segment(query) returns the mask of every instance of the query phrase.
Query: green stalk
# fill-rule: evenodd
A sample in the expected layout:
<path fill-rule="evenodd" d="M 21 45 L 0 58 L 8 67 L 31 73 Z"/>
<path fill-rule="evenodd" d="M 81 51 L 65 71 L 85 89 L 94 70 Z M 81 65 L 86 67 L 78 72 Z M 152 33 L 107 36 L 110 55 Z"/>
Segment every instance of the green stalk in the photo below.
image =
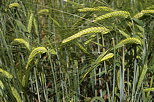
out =
<path fill-rule="evenodd" d="M 112 102 L 116 101 L 115 100 L 115 96 L 114 98 L 115 92 L 115 84 L 116 78 L 115 80 L 116 74 L 116 56 L 115 45 L 115 41 L 113 37 L 112 39 L 114 50 L 114 56 L 115 54 L 113 64 L 114 64 L 113 75 L 113 84 L 112 97 Z"/>
<path fill-rule="evenodd" d="M 122 67 L 120 67 L 120 102 L 123 102 L 124 100 L 125 95 L 124 94 L 124 73 L 125 63 L 124 65 L 125 57 L 125 52 L 124 54 L 125 47 L 123 46 L 122 52 L 123 50 L 122 63 Z"/>
<path fill-rule="evenodd" d="M 111 102 L 110 96 L 110 92 L 109 89 L 110 91 L 109 87 L 108 82 L 105 82 L 107 89 L 108 98 L 109 102 Z M 107 75 L 107 71 L 106 62 L 104 60 L 104 67 L 106 76 Z M 102 35 L 102 45 L 105 46 L 105 44 L 103 34 Z M 103 48 L 103 53 L 105 53 L 105 48 Z"/>
<path fill-rule="evenodd" d="M 51 73 L 52 71 L 54 85 L 56 96 L 56 101 L 59 102 L 59 94 L 57 85 L 56 81 L 57 77 L 54 70 L 55 68 L 54 69 L 52 61 L 51 58 L 52 60 L 50 53 L 48 52 L 49 59 L 48 59 L 50 63 L 51 67 Z"/>
<path fill-rule="evenodd" d="M 39 89 L 38 86 L 38 82 L 36 72 L 36 68 L 34 66 L 34 74 L 36 87 L 38 99 L 38 102 L 41 102 L 40 97 Z"/>

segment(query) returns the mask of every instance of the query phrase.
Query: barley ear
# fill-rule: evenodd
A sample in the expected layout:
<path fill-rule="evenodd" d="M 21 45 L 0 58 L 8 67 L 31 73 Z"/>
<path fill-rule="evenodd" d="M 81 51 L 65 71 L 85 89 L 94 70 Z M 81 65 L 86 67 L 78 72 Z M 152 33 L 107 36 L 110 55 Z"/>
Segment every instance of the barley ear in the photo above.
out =
<path fill-rule="evenodd" d="M 27 70 L 31 62 L 37 54 L 40 54 L 48 52 L 46 51 L 48 50 L 44 47 L 38 47 L 36 48 L 30 53 L 26 67 Z"/>
<path fill-rule="evenodd" d="M 115 47 L 116 48 L 122 47 L 123 46 L 127 44 L 137 44 L 142 45 L 141 41 L 139 39 L 135 38 L 127 38 L 123 40 L 118 43 Z"/>
<path fill-rule="evenodd" d="M 145 88 L 144 91 L 146 92 L 150 91 L 154 91 L 154 88 Z"/>
<path fill-rule="evenodd" d="M 9 8 L 18 7 L 19 8 L 20 7 L 19 3 L 11 3 L 10 5 L 9 3 Z"/>
<path fill-rule="evenodd" d="M 138 13 L 135 15 L 134 14 L 134 18 L 141 18 L 144 14 L 145 13 L 140 12 Z"/>
<path fill-rule="evenodd" d="M 108 7 L 100 6 L 92 8 L 86 8 L 78 9 L 79 12 L 83 12 L 96 11 L 112 11 L 114 10 Z"/>
<path fill-rule="evenodd" d="M 113 17 L 121 17 L 126 18 L 131 15 L 130 14 L 130 13 L 126 11 L 115 11 L 113 12 L 108 13 L 104 15 L 102 15 L 100 16 L 95 18 L 94 22 L 106 19 Z"/>
<path fill-rule="evenodd" d="M 37 13 L 40 14 L 48 14 L 49 12 L 49 10 L 47 9 L 42 9 Z"/>
<path fill-rule="evenodd" d="M 92 28 L 88 28 L 81 31 L 63 40 L 62 43 L 65 43 L 80 37 L 87 34 L 92 33 L 96 33 L 107 34 L 110 30 L 104 27 L 90 27 Z"/>
<path fill-rule="evenodd" d="M 27 49 L 30 50 L 30 47 L 29 42 L 21 38 L 17 38 L 13 40 L 13 42 L 17 42 L 21 44 L 24 44 Z"/>
<path fill-rule="evenodd" d="M 35 18 L 34 18 L 33 22 L 35 30 L 35 34 L 38 36 L 39 35 L 38 24 Z"/>
<path fill-rule="evenodd" d="M 141 12 L 145 14 L 154 13 L 154 10 L 142 10 Z"/>
<path fill-rule="evenodd" d="M 3 89 L 4 89 L 4 85 L 2 81 L 0 79 L 0 88 Z"/>
<path fill-rule="evenodd" d="M 138 13 L 133 17 L 136 18 L 140 18 L 145 14 L 149 14 L 154 13 L 154 10 L 142 10 L 142 11 Z"/>
<path fill-rule="evenodd" d="M 28 21 L 28 26 L 27 27 L 28 33 L 31 33 L 32 26 L 33 18 L 33 13 L 31 13 Z"/>
<path fill-rule="evenodd" d="M 109 59 L 113 57 L 115 55 L 112 53 L 110 53 L 106 55 L 101 59 L 101 62 Z"/>
<path fill-rule="evenodd" d="M 12 79 L 13 77 L 10 73 L 6 71 L 1 68 L 0 69 L 0 73 L 5 77 L 9 79 Z"/>
<path fill-rule="evenodd" d="M 17 90 L 13 87 L 11 87 L 11 89 L 12 93 L 16 100 L 16 102 L 22 102 L 20 95 Z"/>
<path fill-rule="evenodd" d="M 137 92 L 139 90 L 140 86 L 141 86 L 145 76 L 148 69 L 147 65 L 144 65 L 140 76 L 139 79 L 137 86 Z"/>

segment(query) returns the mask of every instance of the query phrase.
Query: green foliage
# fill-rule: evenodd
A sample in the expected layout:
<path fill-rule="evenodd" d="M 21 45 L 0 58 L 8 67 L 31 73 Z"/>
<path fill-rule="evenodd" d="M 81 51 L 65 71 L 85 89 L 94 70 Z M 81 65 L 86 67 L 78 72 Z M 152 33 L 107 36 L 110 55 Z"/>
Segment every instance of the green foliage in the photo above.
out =
<path fill-rule="evenodd" d="M 104 99 L 100 97 L 95 97 L 90 101 L 92 102 L 96 102 L 94 101 L 99 100 L 100 102 L 104 102 Z"/>
<path fill-rule="evenodd" d="M 121 30 L 119 30 L 120 33 L 127 38 L 130 38 L 130 35 L 129 35 L 123 31 Z"/>
<path fill-rule="evenodd" d="M 141 102 L 139 101 L 149 102 L 154 101 L 151 92 L 153 89 L 153 79 L 154 55 L 153 51 L 154 47 L 153 40 L 154 42 L 154 32 L 153 28 L 154 20 L 153 18 L 154 14 L 154 0 L 74 0 L 17 0 L 13 1 L 7 0 L 2 0 L 0 3 L 1 6 L 0 11 L 0 76 L 0 102 L 31 102 L 35 101 L 42 102 L 97 102 Z"/>
<path fill-rule="evenodd" d="M 94 63 L 93 62 L 91 66 L 93 66 L 88 69 L 88 70 L 83 76 L 81 80 L 81 83 L 85 78 L 92 70 L 98 66 L 100 62 L 105 61 L 113 57 L 115 55 L 112 53 L 106 54 L 107 52 L 106 50 L 106 52 L 100 55 L 99 56 Z"/>

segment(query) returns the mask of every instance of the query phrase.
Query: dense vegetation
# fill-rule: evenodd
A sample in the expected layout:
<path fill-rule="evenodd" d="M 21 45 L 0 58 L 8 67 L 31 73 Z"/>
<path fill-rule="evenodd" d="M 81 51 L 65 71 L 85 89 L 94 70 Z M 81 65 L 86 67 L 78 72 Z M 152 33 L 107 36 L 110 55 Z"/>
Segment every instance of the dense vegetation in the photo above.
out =
<path fill-rule="evenodd" d="M 0 102 L 120 102 L 154 102 L 154 51 L 154 0 L 20 0 L 1 0 L 0 3 Z"/>

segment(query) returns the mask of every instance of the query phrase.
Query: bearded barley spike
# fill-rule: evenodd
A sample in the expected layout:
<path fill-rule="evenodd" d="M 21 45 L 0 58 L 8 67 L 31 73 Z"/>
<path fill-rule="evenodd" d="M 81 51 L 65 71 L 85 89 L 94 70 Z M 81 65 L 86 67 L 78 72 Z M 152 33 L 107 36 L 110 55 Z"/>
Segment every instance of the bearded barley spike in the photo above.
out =
<path fill-rule="evenodd" d="M 88 28 L 81 31 L 63 40 L 62 43 L 65 43 L 80 37 L 87 34 L 92 33 L 96 33 L 107 34 L 110 30 L 104 27 L 90 27 L 92 28 Z"/>
<path fill-rule="evenodd" d="M 96 11 L 112 11 L 114 10 L 108 7 L 100 6 L 99 7 L 89 8 L 78 9 L 79 12 L 83 12 Z"/>
<path fill-rule="evenodd" d="M 44 47 L 38 47 L 36 48 L 30 53 L 26 67 L 27 70 L 29 66 L 29 65 L 37 54 L 41 54 L 47 52 L 47 49 Z"/>
<path fill-rule="evenodd" d="M 113 11 L 115 12 L 111 12 L 104 15 L 100 16 L 96 18 L 95 18 L 94 22 L 106 19 L 113 17 L 121 17 L 126 18 L 131 14 L 129 12 L 125 11 Z"/>

